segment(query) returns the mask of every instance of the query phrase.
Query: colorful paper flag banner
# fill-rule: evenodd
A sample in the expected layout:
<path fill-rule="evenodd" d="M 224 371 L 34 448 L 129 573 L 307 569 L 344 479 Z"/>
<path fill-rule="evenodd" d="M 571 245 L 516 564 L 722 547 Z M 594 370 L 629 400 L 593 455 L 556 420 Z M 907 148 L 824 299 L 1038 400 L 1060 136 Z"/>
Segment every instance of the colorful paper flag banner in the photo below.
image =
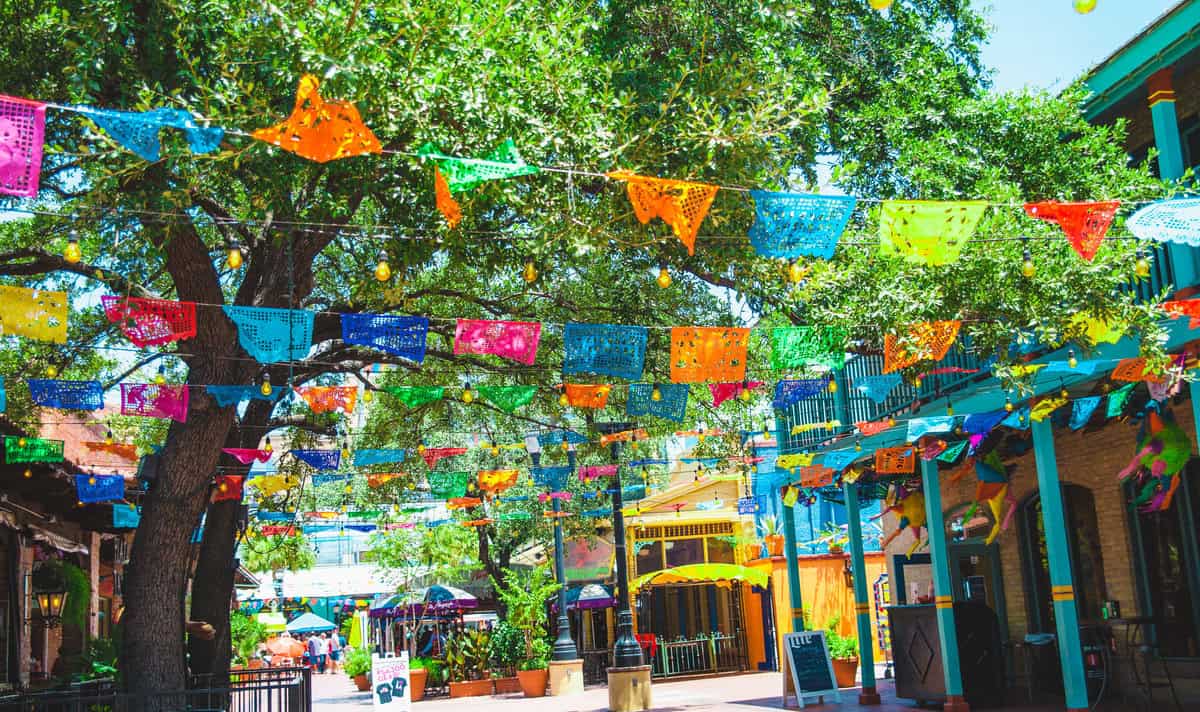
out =
<path fill-rule="evenodd" d="M 778 409 L 784 409 L 813 396 L 828 390 L 829 376 L 814 379 L 781 380 L 776 383 L 775 394 L 772 403 L 772 407 Z"/>
<path fill-rule="evenodd" d="M 1076 399 L 1072 403 L 1072 409 L 1069 426 L 1073 430 L 1079 430 L 1086 426 L 1102 400 L 1102 396 L 1091 396 Z"/>
<path fill-rule="evenodd" d="M 568 466 L 539 466 L 530 468 L 530 472 L 534 482 L 538 487 L 552 491 L 561 491 L 565 489 L 567 480 L 571 473 L 572 468 Z"/>
<path fill-rule="evenodd" d="M 949 446 L 938 455 L 937 460 L 941 462 L 954 463 L 966 449 L 970 443 L 966 439 Z"/>
<path fill-rule="evenodd" d="M 626 408 L 626 415 L 633 417 L 651 415 L 681 423 L 685 419 L 689 390 L 688 384 L 663 384 L 635 383 L 629 386 Z M 653 400 L 654 389 L 659 390 L 660 400 Z M 603 445 L 604 439 L 605 435 L 601 440 Z"/>
<path fill-rule="evenodd" d="M 336 449 L 292 449 L 291 453 L 295 458 L 320 471 L 336 471 L 340 465 L 340 450 Z"/>
<path fill-rule="evenodd" d="M 71 410 L 98 410 L 103 408 L 103 388 L 99 381 L 74 381 L 50 379 L 28 379 L 27 382 L 33 402 L 40 406 Z"/>
<path fill-rule="evenodd" d="M 5 462 L 9 464 L 24 463 L 49 463 L 64 462 L 64 441 L 48 439 L 13 436 L 4 436 Z"/>
<path fill-rule="evenodd" d="M 464 497 L 472 473 L 466 472 L 430 472 L 427 476 L 431 497 L 448 500 Z"/>
<path fill-rule="evenodd" d="M 815 455 L 810 453 L 791 453 L 776 457 L 776 466 L 778 469 L 791 471 L 806 466 L 811 465 L 815 459 Z"/>
<path fill-rule="evenodd" d="M 406 407 L 411 409 L 443 399 L 445 388 L 440 386 L 397 386 L 395 387 L 384 387 L 384 391 L 394 396 Z"/>
<path fill-rule="evenodd" d="M 253 131 L 252 137 L 316 162 L 325 162 L 359 155 L 380 153 L 382 149 L 379 141 L 363 122 L 355 105 L 345 100 L 324 100 L 319 93 L 319 79 L 306 73 L 300 80 L 292 113 L 285 121 L 274 126 Z"/>
<path fill-rule="evenodd" d="M 296 393 L 306 402 L 313 413 L 324 413 L 339 410 L 348 415 L 352 414 L 357 401 L 358 388 L 351 386 L 307 386 L 293 389 Z"/>
<path fill-rule="evenodd" d="M 1143 241 L 1172 242 L 1193 246 L 1200 246 L 1200 198 L 1184 198 L 1160 201 L 1147 205 L 1133 215 L 1126 221 L 1125 226 L 1134 236 Z"/>
<path fill-rule="evenodd" d="M 673 327 L 671 331 L 671 380 L 675 383 L 726 382 L 744 380 L 747 360 L 747 346 L 750 329 L 744 328 L 707 327 Z"/>
<path fill-rule="evenodd" d="M 1106 417 L 1109 418 L 1121 417 L 1123 415 L 1136 383 L 1131 383 L 1109 393 L 1106 411 Z"/>
<path fill-rule="evenodd" d="M 196 303 L 165 300 L 102 295 L 101 299 L 105 315 L 110 322 L 115 323 L 130 342 L 141 348 L 190 339 L 196 335 Z"/>
<path fill-rule="evenodd" d="M 516 484 L 520 471 L 516 469 L 494 469 L 490 470 L 480 470 L 477 474 L 477 480 L 480 491 L 492 494 L 499 494 Z"/>
<path fill-rule="evenodd" d="M 588 438 L 582 434 L 569 430 L 552 430 L 543 432 L 537 434 L 537 442 L 543 447 L 559 446 L 565 442 L 568 444 L 580 444 L 588 442 Z"/>
<path fill-rule="evenodd" d="M 750 194 L 754 202 L 756 218 L 748 233 L 752 246 L 759 255 L 765 257 L 793 259 L 806 256 L 827 260 L 832 259 L 839 240 L 853 212 L 856 201 L 854 197 L 772 192 L 751 189 Z"/>
<path fill-rule="evenodd" d="M 87 504 L 114 501 L 123 501 L 125 492 L 125 481 L 122 475 L 88 475 L 78 474 L 74 476 L 78 501 Z"/>
<path fill-rule="evenodd" d="M 885 335 L 885 357 L 883 373 L 891 373 L 916 364 L 923 360 L 941 361 L 945 357 L 957 338 L 962 322 L 957 320 L 923 322 L 909 326 L 906 339 L 902 339 L 892 334 Z"/>
<path fill-rule="evenodd" d="M 44 140 L 45 104 L 21 98 L 0 95 L 0 194 L 22 197 L 36 197 L 39 186 Z"/>
<path fill-rule="evenodd" d="M 606 407 L 609 394 L 612 386 L 606 385 L 568 384 L 563 385 L 565 395 L 569 406 L 579 408 L 598 409 Z"/>
<path fill-rule="evenodd" d="M 1113 381 L 1135 382 L 1149 381 L 1162 382 L 1162 376 L 1147 372 L 1147 359 L 1140 357 L 1122 359 L 1109 376 Z"/>
<path fill-rule="evenodd" d="M 893 426 L 886 420 L 880 421 L 859 421 L 855 423 L 856 427 L 863 436 L 869 437 L 875 435 L 888 429 Z"/>
<path fill-rule="evenodd" d="M 426 353 L 429 320 L 425 317 L 370 314 L 341 314 L 342 340 L 347 344 L 365 346 L 402 357 L 419 364 L 423 363 Z"/>
<path fill-rule="evenodd" d="M 114 504 L 112 508 L 112 524 L 114 529 L 136 529 L 140 523 L 140 508 L 132 505 Z"/>
<path fill-rule="evenodd" d="M 79 106 L 75 106 L 70 109 L 89 118 L 119 144 L 148 162 L 156 162 L 160 159 L 161 149 L 160 131 L 164 128 L 173 128 L 182 131 L 191 151 L 198 154 L 203 154 L 217 151 L 224 136 L 224 129 L 217 127 L 201 127 L 189 112 L 183 109 L 159 108 L 144 112 L 134 112 Z"/>
<path fill-rule="evenodd" d="M 882 375 L 865 376 L 855 379 L 855 389 L 877 404 L 883 404 L 887 399 L 894 388 L 901 384 L 902 380 L 901 376 L 897 374 L 886 374 Z"/>
<path fill-rule="evenodd" d="M 263 364 L 302 360 L 311 348 L 314 313 L 310 311 L 264 307 L 224 306 L 223 310 L 228 318 L 237 326 L 240 346 L 255 360 Z"/>
<path fill-rule="evenodd" d="M 1031 409 L 1027 406 L 1022 406 L 1007 414 L 1001 424 L 1002 426 L 1019 430 L 1027 430 L 1030 426 L 1030 421 Z M 982 433 L 978 435 L 982 437 Z"/>
<path fill-rule="evenodd" d="M 529 365 L 534 363 L 540 338 L 541 324 L 536 322 L 499 321 L 461 319 L 457 321 L 453 351 L 456 354 L 491 354 Z"/>
<path fill-rule="evenodd" d="M 743 497 L 738 499 L 737 510 L 739 515 L 752 515 L 756 513 L 758 508 L 756 498 L 752 497 Z"/>
<path fill-rule="evenodd" d="M 537 392 L 537 386 L 478 386 L 476 390 L 483 399 L 491 403 L 504 412 L 513 413 L 518 408 L 528 404 L 532 401 Z"/>
<path fill-rule="evenodd" d="M 1177 317 L 1186 316 L 1189 318 L 1188 328 L 1193 329 L 1200 328 L 1200 299 L 1195 300 L 1173 300 L 1164 302 L 1160 307 L 1165 313 L 1173 315 Z"/>
<path fill-rule="evenodd" d="M 628 195 L 637 219 L 643 224 L 647 224 L 655 217 L 659 217 L 672 228 L 675 235 L 688 250 L 689 255 L 694 254 L 694 247 L 699 228 L 720 186 L 683 181 L 640 176 L 627 171 L 615 171 L 607 174 L 609 178 L 626 182 Z"/>
<path fill-rule="evenodd" d="M 875 451 L 875 471 L 880 474 L 905 474 L 914 472 L 915 462 L 915 455 L 914 448 L 910 446 L 899 446 L 901 447 L 882 448 Z"/>
<path fill-rule="evenodd" d="M 218 475 L 215 479 L 215 489 L 212 499 L 213 502 L 231 501 L 236 501 L 240 502 L 243 496 L 243 491 L 244 477 L 239 475 Z"/>
<path fill-rule="evenodd" d="M 449 228 L 454 229 L 461 223 L 463 216 L 460 205 L 453 197 L 447 180 L 436 165 L 434 169 L 435 187 L 435 205 L 444 218 Z"/>
<path fill-rule="evenodd" d="M 809 488 L 817 488 L 829 486 L 833 483 L 833 478 L 836 471 L 831 468 L 823 465 L 817 464 L 800 468 L 800 483 L 802 487 Z"/>
<path fill-rule="evenodd" d="M 4 377 L 0 375 L 0 413 L 5 413 L 7 405 L 6 398 L 7 398 L 6 394 Z"/>
<path fill-rule="evenodd" d="M 178 422 L 186 422 L 189 402 L 189 388 L 185 385 L 129 384 L 121 383 L 121 415 L 161 418 L 169 418 Z"/>
<path fill-rule="evenodd" d="M 848 333 L 844 328 L 820 326 L 816 327 L 803 326 L 775 328 L 771 330 L 771 367 L 775 370 L 789 370 L 802 368 L 809 365 L 819 365 L 834 369 L 843 368 L 845 361 L 844 350 Z"/>
<path fill-rule="evenodd" d="M 641 379 L 644 367 L 648 331 L 645 327 L 602 324 L 567 323 L 564 327 L 564 375 L 586 374 L 605 375 L 632 381 Z"/>
<path fill-rule="evenodd" d="M 580 467 L 578 471 L 578 480 L 584 482 L 589 482 L 602 477 L 613 477 L 618 473 L 619 464 L 609 464 L 607 465 L 596 465 Z"/>
<path fill-rule="evenodd" d="M 385 485 L 389 482 L 396 480 L 404 476 L 404 473 L 372 473 L 367 475 L 367 484 L 370 489 L 377 489 Z"/>
<path fill-rule="evenodd" d="M 1042 202 L 1025 204 L 1024 209 L 1030 217 L 1057 223 L 1061 228 L 1074 250 L 1085 260 L 1089 262 L 1093 260 L 1120 206 L 1120 201 L 1062 203 L 1055 201 Z"/>
<path fill-rule="evenodd" d="M 843 470 L 857 459 L 862 456 L 862 452 L 857 452 L 853 450 L 839 450 L 825 452 L 821 463 L 835 472 L 839 472 Z"/>
<path fill-rule="evenodd" d="M 423 452 L 418 449 L 419 453 L 431 470 L 439 460 L 460 455 L 467 453 L 467 448 L 457 447 L 442 447 L 440 448 L 426 448 Z"/>
<path fill-rule="evenodd" d="M 272 452 L 267 450 L 248 448 L 223 448 L 222 452 L 228 454 L 233 457 L 242 464 L 249 464 L 255 461 L 262 463 L 266 462 L 271 458 Z"/>
<path fill-rule="evenodd" d="M 114 442 L 94 441 L 84 441 L 83 445 L 93 452 L 97 452 L 111 454 L 122 459 L 133 461 L 138 460 L 137 445 L 131 444 Z"/>
<path fill-rule="evenodd" d="M 1003 410 L 998 410 L 989 412 L 969 414 L 965 419 L 963 426 L 964 433 L 972 434 L 987 434 L 1008 417 L 1008 412 Z"/>
<path fill-rule="evenodd" d="M 0 336 L 15 335 L 36 340 L 62 344 L 66 343 L 68 319 L 68 296 L 65 292 L 28 289 L 0 284 Z M 0 142 L 0 180 L 2 180 L 3 159 L 2 146 Z M 0 117 L 0 141 L 2 141 L 3 119 Z M 0 101 L 0 112 L 2 112 L 2 101 Z"/>
<path fill-rule="evenodd" d="M 436 161 L 438 171 L 445 181 L 450 192 L 458 193 L 470 190 L 486 181 L 502 180 L 539 173 L 540 168 L 525 162 L 512 139 L 507 139 L 491 151 L 480 158 L 467 158 L 451 156 L 441 153 L 435 144 L 427 143 L 420 147 L 417 152 L 419 157 Z"/>
<path fill-rule="evenodd" d="M 262 400 L 270 402 L 278 401 L 286 391 L 282 388 L 276 386 L 269 395 L 264 395 L 259 386 L 206 385 L 205 390 L 216 402 L 219 407 L 226 407 L 250 400 Z"/>
<path fill-rule="evenodd" d="M 940 202 L 936 201 L 903 201 L 890 200 L 883 201 L 879 225 L 881 254 L 900 256 L 911 262 L 933 266 L 945 265 L 958 260 L 965 242 L 971 238 L 987 207 L 987 203 L 983 201 Z"/>
<path fill-rule="evenodd" d="M 1031 409 L 1030 417 L 1033 421 L 1040 422 L 1051 415 L 1055 411 L 1067 404 L 1068 399 L 1060 397 L 1044 397 Z"/>
<path fill-rule="evenodd" d="M 406 449 L 361 449 L 355 451 L 353 455 L 353 466 L 360 467 L 373 465 L 401 463 L 406 459 Z"/>
<path fill-rule="evenodd" d="M 930 434 L 948 433 L 953 429 L 956 420 L 955 416 L 941 416 L 939 417 L 913 418 L 908 421 L 908 426 L 906 440 L 910 442 L 915 442 L 925 435 Z"/>
<path fill-rule="evenodd" d="M 765 383 L 761 381 L 742 381 L 744 382 L 722 383 L 712 383 L 707 385 L 713 398 L 713 407 L 718 407 L 726 401 L 739 396 L 743 393 L 762 386 Z"/>

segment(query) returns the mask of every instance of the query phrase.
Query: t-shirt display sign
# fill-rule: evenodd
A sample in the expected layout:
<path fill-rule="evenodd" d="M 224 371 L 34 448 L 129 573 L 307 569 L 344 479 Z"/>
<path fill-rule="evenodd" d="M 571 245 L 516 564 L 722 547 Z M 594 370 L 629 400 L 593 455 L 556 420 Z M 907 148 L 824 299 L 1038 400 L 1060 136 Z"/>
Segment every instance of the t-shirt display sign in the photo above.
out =
<path fill-rule="evenodd" d="M 412 712 L 412 702 L 409 688 L 410 678 L 408 654 L 403 652 L 400 657 L 386 657 L 372 656 L 372 694 L 374 701 L 374 709 L 378 712 Z"/>
<path fill-rule="evenodd" d="M 840 703 L 840 696 L 833 671 L 831 658 L 824 631 L 810 631 L 789 633 L 784 635 L 784 657 L 799 705 L 805 708 L 807 699 L 819 697 L 831 697 Z M 787 692 L 785 683 L 785 705 Z"/>

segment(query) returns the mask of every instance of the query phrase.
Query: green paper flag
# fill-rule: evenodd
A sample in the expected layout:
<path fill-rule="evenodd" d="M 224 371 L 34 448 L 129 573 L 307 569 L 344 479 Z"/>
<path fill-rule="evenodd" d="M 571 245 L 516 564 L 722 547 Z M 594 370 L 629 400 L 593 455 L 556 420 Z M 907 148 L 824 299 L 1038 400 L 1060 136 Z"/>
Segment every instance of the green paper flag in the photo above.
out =
<path fill-rule="evenodd" d="M 801 368 L 811 364 L 825 365 L 831 368 L 841 368 L 845 362 L 844 349 L 848 333 L 846 329 L 835 327 L 813 327 L 804 326 L 775 328 L 771 332 L 771 367 L 776 370 L 785 370 Z"/>
<path fill-rule="evenodd" d="M 438 499 L 451 499 L 465 496 L 468 482 L 471 478 L 471 472 L 430 472 L 427 477 L 432 497 Z"/>
<path fill-rule="evenodd" d="M 984 201 L 941 202 L 937 201 L 898 201 L 890 200 L 883 203 L 879 222 L 880 252 L 885 255 L 899 255 L 911 262 L 929 265 L 945 265 L 957 260 L 966 241 L 972 236 L 987 207 Z"/>
<path fill-rule="evenodd" d="M 952 463 L 956 461 L 969 444 L 969 441 L 964 440 L 950 446 L 937 456 L 937 460 L 948 463 Z"/>
<path fill-rule="evenodd" d="M 537 386 L 478 386 L 477 390 L 480 396 L 493 404 L 506 413 L 512 413 L 518 408 L 531 402 L 537 391 Z"/>
<path fill-rule="evenodd" d="M 1106 417 L 1110 418 L 1122 416 L 1126 406 L 1134 388 L 1137 383 L 1131 383 L 1109 394 L 1107 404 Z"/>
<path fill-rule="evenodd" d="M 444 387 L 438 386 L 408 386 L 404 387 L 387 387 L 383 389 L 394 396 L 409 408 L 413 408 L 442 399 L 444 395 Z"/>
<path fill-rule="evenodd" d="M 511 512 L 500 514 L 497 518 L 498 521 L 521 521 L 530 520 L 533 516 L 528 512 L 515 511 L 517 512 Z"/>
<path fill-rule="evenodd" d="M 64 458 L 64 441 L 35 438 L 29 438 L 6 436 L 4 440 L 5 462 L 11 464 L 15 463 L 62 462 Z"/>
<path fill-rule="evenodd" d="M 472 189 L 479 184 L 486 181 L 507 179 L 519 176 L 539 173 L 539 167 L 525 163 L 512 139 L 507 139 L 491 152 L 479 158 L 463 158 L 444 155 L 433 143 L 427 143 L 418 149 L 418 155 L 423 158 L 429 158 L 437 161 L 439 170 L 445 178 L 451 192 L 457 193 Z"/>

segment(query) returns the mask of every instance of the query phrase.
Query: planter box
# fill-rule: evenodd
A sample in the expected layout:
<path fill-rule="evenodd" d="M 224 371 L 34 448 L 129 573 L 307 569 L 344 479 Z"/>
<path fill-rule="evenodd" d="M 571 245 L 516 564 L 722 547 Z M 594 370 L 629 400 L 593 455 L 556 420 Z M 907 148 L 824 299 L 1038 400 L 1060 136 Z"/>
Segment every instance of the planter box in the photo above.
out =
<path fill-rule="evenodd" d="M 843 688 L 855 687 L 857 683 L 856 679 L 857 675 L 857 670 L 859 662 L 858 658 L 835 659 L 832 660 L 832 665 L 838 687 Z"/>
<path fill-rule="evenodd" d="M 492 679 L 483 679 L 449 683 L 449 693 L 451 698 L 454 698 L 491 695 L 493 690 Z"/>
<path fill-rule="evenodd" d="M 495 694 L 507 694 L 520 693 L 523 691 L 518 677 L 515 676 L 511 677 L 497 678 L 493 679 Z"/>
<path fill-rule="evenodd" d="M 540 669 L 538 670 L 524 670 L 517 673 L 521 689 L 526 697 L 541 697 L 545 695 L 549 674 L 549 669 Z"/>
<path fill-rule="evenodd" d="M 421 668 L 412 668 L 410 671 L 410 690 L 411 700 L 414 702 L 423 700 L 428 676 L 428 670 Z"/>

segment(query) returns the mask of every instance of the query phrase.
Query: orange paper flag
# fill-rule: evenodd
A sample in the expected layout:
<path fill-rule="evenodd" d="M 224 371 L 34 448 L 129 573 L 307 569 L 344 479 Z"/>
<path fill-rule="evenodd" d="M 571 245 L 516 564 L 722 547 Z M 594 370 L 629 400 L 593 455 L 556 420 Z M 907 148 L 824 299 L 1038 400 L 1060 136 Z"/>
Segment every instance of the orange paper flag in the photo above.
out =
<path fill-rule="evenodd" d="M 297 394 L 308 404 L 313 413 L 324 413 L 339 409 L 348 415 L 353 412 L 357 399 L 358 388 L 351 386 L 309 386 L 294 389 Z"/>
<path fill-rule="evenodd" d="M 446 220 L 449 227 L 453 229 L 459 225 L 463 217 L 461 208 L 451 193 L 447 181 L 438 168 L 434 166 L 435 178 L 435 192 L 436 206 Z"/>
<path fill-rule="evenodd" d="M 1161 375 L 1146 372 L 1147 362 L 1145 358 L 1138 357 L 1136 358 L 1127 358 L 1120 361 L 1111 373 L 1111 379 L 1115 381 L 1130 382 L 1139 382 L 1143 381 L 1160 383 L 1164 380 Z"/>
<path fill-rule="evenodd" d="M 493 494 L 498 494 L 515 485 L 520 471 L 516 469 L 496 469 L 494 470 L 482 470 L 477 472 L 478 486 L 481 491 Z"/>
<path fill-rule="evenodd" d="M 925 322 L 912 325 L 908 328 L 908 338 L 906 342 L 891 334 L 885 335 L 885 361 L 882 373 L 891 373 L 915 364 L 923 360 L 939 361 L 944 358 L 956 339 L 961 325 L 961 321 L 952 320 L 948 321 Z"/>
<path fill-rule="evenodd" d="M 564 384 L 564 391 L 569 405 L 573 407 L 594 409 L 603 408 L 607 405 L 607 399 L 611 390 L 611 386 L 607 385 Z"/>
<path fill-rule="evenodd" d="M 878 474 L 904 474 L 913 472 L 915 464 L 915 450 L 911 445 L 889 448 L 881 448 L 875 452 L 875 469 Z"/>
<path fill-rule="evenodd" d="M 391 481 L 401 477 L 404 473 L 376 473 L 367 475 L 367 481 L 369 488 L 375 489 L 380 487 Z"/>
<path fill-rule="evenodd" d="M 691 383 L 711 381 L 720 382 L 735 382 L 744 380 L 745 374 L 749 329 L 743 328 L 708 327 L 673 327 L 671 334 L 671 381 L 677 383 Z"/>
<path fill-rule="evenodd" d="M 323 100 L 318 91 L 319 81 L 314 75 L 304 75 L 300 81 L 292 114 L 285 121 L 274 126 L 257 130 L 252 133 L 253 137 L 314 161 L 323 162 L 359 155 L 381 153 L 382 149 L 379 141 L 364 123 L 353 103 L 341 100 Z"/>
<path fill-rule="evenodd" d="M 671 226 L 677 238 L 687 247 L 689 255 L 694 254 L 694 245 L 699 228 L 719 188 L 713 185 L 640 176 L 627 171 L 617 171 L 606 174 L 612 179 L 626 181 L 628 195 L 638 220 L 644 224 L 657 216 Z"/>

